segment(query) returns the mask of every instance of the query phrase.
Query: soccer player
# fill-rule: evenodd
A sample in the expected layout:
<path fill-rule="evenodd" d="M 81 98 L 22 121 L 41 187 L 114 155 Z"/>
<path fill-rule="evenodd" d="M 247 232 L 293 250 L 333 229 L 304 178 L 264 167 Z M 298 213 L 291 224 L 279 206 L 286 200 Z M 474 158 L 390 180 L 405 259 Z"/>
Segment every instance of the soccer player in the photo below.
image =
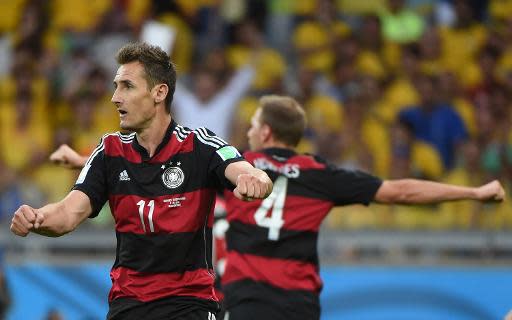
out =
<path fill-rule="evenodd" d="M 214 319 L 219 306 L 213 287 L 215 279 L 211 260 L 212 228 L 216 189 L 229 188 L 242 200 L 264 198 L 271 192 L 272 182 L 264 171 L 255 168 L 243 159 L 237 150 L 205 128 L 191 130 L 176 123 L 171 116 L 170 107 L 175 87 L 176 73 L 168 55 L 160 48 L 143 43 L 133 43 L 120 48 L 116 58 L 120 66 L 113 81 L 115 89 L 112 99 L 120 115 L 120 127 L 131 134 L 106 134 L 85 163 L 73 189 L 63 200 L 37 209 L 23 204 L 14 214 L 10 231 L 23 238 L 31 232 L 51 237 L 60 236 L 72 231 L 87 218 L 94 218 L 108 199 L 114 217 L 117 241 L 116 259 L 111 271 L 112 287 L 109 294 L 109 308 L 108 319 Z"/>
<path fill-rule="evenodd" d="M 318 231 L 321 223 L 333 206 L 359 203 L 367 205 L 371 202 L 410 204 L 432 203 L 451 200 L 470 199 L 482 201 L 501 201 L 506 194 L 498 180 L 476 188 L 457 186 L 415 179 L 383 180 L 366 173 L 337 168 L 314 156 L 297 154 L 294 150 L 304 133 L 306 122 L 304 110 L 293 98 L 281 96 L 266 96 L 261 98 L 259 107 L 253 117 L 248 134 L 249 144 L 252 151 L 244 153 L 244 157 L 256 167 L 266 171 L 274 183 L 273 190 L 269 197 L 261 201 L 245 202 L 239 200 L 234 192 L 225 192 L 227 216 L 230 225 L 226 235 L 228 249 L 225 269 L 222 280 L 225 296 L 226 320 L 270 319 L 275 320 L 302 319 L 320 319 L 319 295 L 322 287 L 319 271 L 317 248 Z M 73 167 L 81 167 L 84 159 L 66 146 L 62 146 L 52 156 L 52 160 L 64 162 Z"/>
<path fill-rule="evenodd" d="M 326 163 L 319 157 L 297 154 L 294 150 L 302 137 L 306 124 L 305 112 L 293 98 L 278 96 L 267 96 L 260 99 L 260 105 L 252 119 L 248 135 L 251 152 L 244 153 L 244 157 L 256 167 L 266 171 L 274 182 L 273 193 L 263 201 L 245 202 L 239 201 L 232 192 L 225 192 L 227 215 L 230 226 L 226 234 L 227 246 L 226 268 L 222 280 L 225 295 L 226 319 L 233 320 L 270 319 L 276 320 L 299 319 L 320 319 L 319 293 L 322 287 L 319 271 L 317 248 L 318 231 L 322 221 L 333 206 L 353 204 L 367 204 L 371 202 L 411 204 L 431 203 L 449 200 L 472 199 L 483 201 L 501 201 L 504 197 L 504 191 L 498 180 L 477 188 L 463 187 L 421 180 L 409 179 L 389 181 L 362 172 L 340 169 Z"/>

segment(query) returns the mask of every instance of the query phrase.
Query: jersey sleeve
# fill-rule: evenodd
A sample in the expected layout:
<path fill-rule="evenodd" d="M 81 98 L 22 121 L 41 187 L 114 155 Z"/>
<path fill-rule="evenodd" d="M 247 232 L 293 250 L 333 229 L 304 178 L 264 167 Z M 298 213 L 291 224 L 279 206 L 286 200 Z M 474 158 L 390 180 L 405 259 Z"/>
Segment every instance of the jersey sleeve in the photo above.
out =
<path fill-rule="evenodd" d="M 225 170 L 228 165 L 232 163 L 245 160 L 237 149 L 218 137 L 212 132 L 205 128 L 199 128 L 194 131 L 198 142 L 199 150 L 201 158 L 205 159 L 209 159 L 208 166 L 208 174 L 215 182 L 216 187 L 233 190 L 235 186 L 225 177 Z"/>
<path fill-rule="evenodd" d="M 107 190 L 106 168 L 104 158 L 104 150 L 105 136 L 90 156 L 82 170 L 72 190 L 79 190 L 86 194 L 90 200 L 92 208 L 92 212 L 89 218 L 93 218 L 96 217 L 108 199 Z"/>
<path fill-rule="evenodd" d="M 328 165 L 319 177 L 318 182 L 322 187 L 328 196 L 335 205 L 339 205 L 360 204 L 367 205 L 374 200 L 375 195 L 382 184 L 382 180 L 379 178 L 359 170 L 349 170 L 341 168 L 338 168 L 332 165 Z"/>

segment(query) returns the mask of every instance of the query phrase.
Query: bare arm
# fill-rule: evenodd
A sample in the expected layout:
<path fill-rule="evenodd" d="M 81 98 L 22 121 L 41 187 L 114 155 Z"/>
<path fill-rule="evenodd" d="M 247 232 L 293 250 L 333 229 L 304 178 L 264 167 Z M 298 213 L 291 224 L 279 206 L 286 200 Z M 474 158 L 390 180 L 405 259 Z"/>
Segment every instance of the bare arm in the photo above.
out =
<path fill-rule="evenodd" d="M 436 203 L 445 201 L 458 200 L 498 201 L 502 201 L 505 196 L 505 192 L 499 181 L 496 180 L 479 187 L 467 187 L 414 179 L 403 179 L 399 180 L 385 180 L 378 190 L 375 197 L 375 201 L 381 203 L 414 204 L 419 204 Z"/>
<path fill-rule="evenodd" d="M 90 215 L 92 211 L 91 203 L 87 195 L 80 191 L 73 190 L 60 202 L 49 204 L 39 209 L 35 209 L 27 205 L 23 205 L 15 212 L 10 229 L 14 234 L 24 237 L 31 232 L 50 237 L 56 237 L 61 236 L 72 231 Z"/>
<path fill-rule="evenodd" d="M 74 169 L 81 169 L 85 164 L 88 158 L 79 154 L 73 149 L 67 145 L 63 144 L 55 151 L 50 155 L 50 161 L 67 168 Z"/>
<path fill-rule="evenodd" d="M 252 83 L 253 79 L 255 75 L 255 70 L 252 64 L 248 64 L 237 71 L 233 77 L 229 81 L 227 85 L 218 93 L 215 96 L 209 106 L 214 106 L 221 112 L 231 113 L 233 109 L 237 106 L 237 103 L 249 89 Z"/>
<path fill-rule="evenodd" d="M 272 182 L 266 173 L 260 169 L 254 168 L 251 164 L 246 161 L 239 161 L 229 164 L 226 168 L 225 173 L 225 177 L 235 185 L 234 193 L 236 197 L 242 200 L 262 199 L 267 197 L 272 191 Z"/>

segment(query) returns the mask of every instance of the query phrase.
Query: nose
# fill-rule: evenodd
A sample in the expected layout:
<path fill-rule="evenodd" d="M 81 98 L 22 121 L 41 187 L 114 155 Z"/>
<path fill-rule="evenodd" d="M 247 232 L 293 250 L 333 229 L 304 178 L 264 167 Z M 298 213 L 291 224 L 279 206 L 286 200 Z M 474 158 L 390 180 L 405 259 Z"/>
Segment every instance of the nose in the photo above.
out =
<path fill-rule="evenodd" d="M 111 100 L 111 102 L 115 104 L 117 106 L 119 106 L 120 105 L 122 101 L 118 91 L 118 89 L 116 89 L 113 94 Z"/>

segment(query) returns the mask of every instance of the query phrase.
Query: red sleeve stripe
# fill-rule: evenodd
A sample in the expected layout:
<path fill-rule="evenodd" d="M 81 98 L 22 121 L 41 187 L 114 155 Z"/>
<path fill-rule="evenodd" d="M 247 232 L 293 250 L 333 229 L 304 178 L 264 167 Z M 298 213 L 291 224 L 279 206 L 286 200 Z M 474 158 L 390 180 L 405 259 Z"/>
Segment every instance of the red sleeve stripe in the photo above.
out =
<path fill-rule="evenodd" d="M 228 251 L 226 269 L 221 282 L 226 285 L 233 282 L 248 279 L 264 283 L 287 290 L 303 290 L 307 291 L 320 292 L 322 286 L 322 282 L 318 273 L 318 267 L 314 264 L 289 260 L 261 257 L 248 254 L 240 254 L 233 251 Z"/>
<path fill-rule="evenodd" d="M 124 267 L 119 267 L 111 270 L 110 274 L 113 284 L 109 296 L 109 301 L 121 298 L 131 298 L 142 302 L 146 302 L 171 296 L 188 296 L 215 301 L 219 301 L 213 288 L 214 278 L 213 270 L 201 269 L 179 273 L 140 273 Z"/>

